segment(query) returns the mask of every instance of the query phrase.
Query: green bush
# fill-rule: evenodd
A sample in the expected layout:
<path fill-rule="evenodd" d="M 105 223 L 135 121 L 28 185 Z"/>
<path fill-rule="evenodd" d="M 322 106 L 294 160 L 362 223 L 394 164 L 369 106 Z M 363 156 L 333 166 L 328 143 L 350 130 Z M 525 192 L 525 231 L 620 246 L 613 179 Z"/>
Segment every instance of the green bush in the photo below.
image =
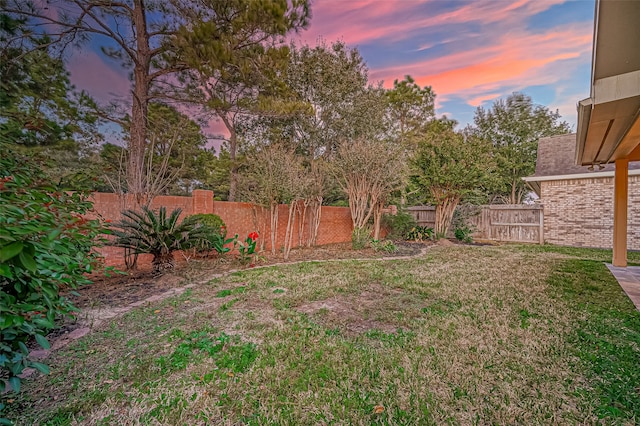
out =
<path fill-rule="evenodd" d="M 188 217 L 183 221 L 195 227 L 201 226 L 207 228 L 207 232 L 218 235 L 224 238 L 226 235 L 226 226 L 224 222 L 218 215 L 214 214 L 195 214 Z"/>
<path fill-rule="evenodd" d="M 416 226 L 407 233 L 405 238 L 408 240 L 418 241 L 422 241 L 428 239 L 434 239 L 434 232 L 433 228 L 421 226 Z"/>
<path fill-rule="evenodd" d="M 1 146 L 3 154 L 0 160 L 0 393 L 4 392 L 7 381 L 16 392 L 20 390 L 20 380 L 18 376 L 25 368 L 31 367 L 48 374 L 47 366 L 29 359 L 26 343 L 33 339 L 45 349 L 50 346 L 45 337 L 61 317 L 72 315 L 77 310 L 68 299 L 60 295 L 60 288 L 74 289 L 81 285 L 90 283 L 85 274 L 91 272 L 100 259 L 93 249 L 96 244 L 100 243 L 99 236 L 106 231 L 98 220 L 88 220 L 83 216 L 92 209 L 92 203 L 88 199 L 88 193 L 80 191 L 70 192 L 51 184 L 52 179 L 42 171 L 42 165 L 34 158 L 19 156 L 5 146 Z"/>
<path fill-rule="evenodd" d="M 197 214 L 185 218 L 184 222 L 195 229 L 201 228 L 199 232 L 203 237 L 194 242 L 193 248 L 200 253 L 207 253 L 213 250 L 219 254 L 223 254 L 229 252 L 230 248 L 226 246 L 235 242 L 235 238 L 226 239 L 226 226 L 224 222 L 218 215 L 212 214 Z"/>
<path fill-rule="evenodd" d="M 389 229 L 388 238 L 393 239 L 406 239 L 406 237 L 417 224 L 413 216 L 405 211 L 400 211 L 395 215 L 383 214 L 382 221 L 383 226 Z"/>
<path fill-rule="evenodd" d="M 471 243 L 473 240 L 471 234 L 474 232 L 471 228 L 466 225 L 461 225 L 457 227 L 456 227 L 454 231 L 454 235 L 457 240 L 463 242 L 467 243 Z"/>
<path fill-rule="evenodd" d="M 371 232 L 368 228 L 355 228 L 352 232 L 352 249 L 357 250 L 363 249 L 369 244 Z"/>
<path fill-rule="evenodd" d="M 133 210 L 127 210 L 121 213 L 125 218 L 116 224 L 113 233 L 117 238 L 111 244 L 131 250 L 134 254 L 153 254 L 152 262 L 154 273 L 174 267 L 174 261 L 173 252 L 180 250 L 184 250 L 199 246 L 199 242 L 206 238 L 207 233 L 206 227 L 196 227 L 187 221 L 178 222 L 182 209 L 176 209 L 167 217 L 166 207 L 161 207 L 157 213 L 147 207 L 143 207 L 141 212 Z"/>

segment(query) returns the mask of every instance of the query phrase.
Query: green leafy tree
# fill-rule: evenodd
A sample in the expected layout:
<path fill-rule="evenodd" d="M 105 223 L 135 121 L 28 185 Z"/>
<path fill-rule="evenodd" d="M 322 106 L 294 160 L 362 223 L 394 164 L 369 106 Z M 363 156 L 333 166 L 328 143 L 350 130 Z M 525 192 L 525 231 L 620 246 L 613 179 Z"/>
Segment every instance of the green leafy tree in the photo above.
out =
<path fill-rule="evenodd" d="M 450 227 L 454 211 L 462 199 L 480 191 L 487 191 L 493 184 L 495 165 L 489 144 L 480 139 L 472 137 L 465 138 L 461 133 L 455 132 L 451 121 L 435 120 L 419 141 L 415 155 L 411 161 L 411 182 L 420 192 L 424 196 L 424 200 L 436 206 L 435 232 L 437 237 L 444 237 Z"/>
<path fill-rule="evenodd" d="M 507 98 L 496 101 L 490 109 L 486 110 L 480 106 L 476 111 L 474 118 L 474 127 L 467 128 L 466 132 L 490 142 L 493 146 L 494 155 L 497 163 L 500 182 L 498 189 L 493 198 L 510 204 L 517 204 L 522 202 L 528 191 L 526 184 L 521 178 L 534 173 L 537 154 L 537 142 L 539 138 L 569 133 L 571 128 L 566 121 L 562 121 L 558 111 L 553 112 L 546 107 L 533 104 L 531 97 L 521 93 L 514 93 Z"/>
<path fill-rule="evenodd" d="M 319 155 L 328 157 L 334 154 L 342 142 L 355 140 L 361 138 L 380 138 L 384 114 L 384 92 L 379 85 L 370 85 L 368 79 L 368 69 L 362 57 L 357 49 L 348 48 L 345 43 L 338 41 L 329 45 L 324 42 L 314 47 L 306 46 L 291 48 L 291 60 L 287 77 L 288 84 L 297 96 L 311 106 L 312 114 L 305 112 L 282 124 L 280 136 L 283 140 L 289 140 L 310 159 Z"/>
<path fill-rule="evenodd" d="M 340 146 L 336 155 L 332 160 L 332 172 L 341 188 L 348 197 L 353 226 L 354 248 L 359 245 L 363 237 L 369 238 L 369 233 L 366 227 L 371 218 L 374 223 L 373 238 L 378 240 L 380 231 L 382 216 L 382 209 L 386 204 L 392 192 L 402 187 L 406 182 L 406 169 L 401 147 L 386 141 L 360 139 Z"/>
<path fill-rule="evenodd" d="M 6 14 L 0 14 L 0 140 L 12 144 L 14 150 L 28 150 L 32 154 L 39 153 L 51 160 L 45 167 L 54 182 L 72 182 L 86 186 L 90 174 L 85 162 L 93 155 L 96 143 L 102 139 L 98 127 L 100 121 L 94 112 L 95 102 L 85 93 L 76 91 L 69 81 L 69 75 L 61 59 L 53 56 L 46 47 L 37 48 L 47 41 L 24 34 L 24 20 L 16 19 Z"/>
<path fill-rule="evenodd" d="M 83 42 L 94 37 L 99 38 L 103 45 L 103 53 L 120 64 L 131 72 L 132 80 L 132 95 L 130 113 L 132 125 L 127 169 L 127 186 L 130 192 L 138 194 L 143 193 L 144 181 L 144 160 L 146 141 L 148 104 L 151 98 L 151 89 L 156 83 L 183 67 L 168 65 L 166 58 L 174 55 L 168 40 L 181 24 L 183 19 L 171 2 L 159 2 L 144 0 L 134 0 L 130 2 L 107 2 L 88 0 L 65 0 L 54 5 L 12 0 L 7 2 L 6 11 L 27 21 L 28 32 L 49 39 L 42 45 L 46 46 L 53 45 L 63 47 L 73 42 Z M 124 124 L 124 115 L 108 115 L 109 119 L 119 124 Z"/>
<path fill-rule="evenodd" d="M 232 161 L 228 150 L 224 144 L 217 154 L 210 150 L 200 154 L 199 160 L 203 163 L 202 169 L 205 171 L 200 177 L 200 187 L 204 189 L 208 189 L 213 191 L 215 200 L 228 201 L 231 167 Z M 238 156 L 235 161 L 242 165 L 242 157 Z"/>
<path fill-rule="evenodd" d="M 43 49 L 26 52 L 22 49 L 8 48 L 0 61 L 0 136 L 3 140 L 29 147 L 40 146 L 52 146 L 64 143 L 74 143 L 83 142 L 85 146 L 97 141 L 98 135 L 96 127 L 97 117 L 91 113 L 94 103 L 84 92 L 76 93 L 69 80 L 69 75 L 60 59 L 53 58 Z"/>
<path fill-rule="evenodd" d="M 188 64 L 190 70 L 183 77 L 189 84 L 190 94 L 186 95 L 192 101 L 200 102 L 206 110 L 222 121 L 229 135 L 227 141 L 231 167 L 228 199 L 233 202 L 236 198 L 239 163 L 237 157 L 240 142 L 238 132 L 239 121 L 246 115 L 288 115 L 299 108 L 299 103 L 282 95 L 285 88 L 280 77 L 288 59 L 288 48 L 282 44 L 282 37 L 290 31 L 305 27 L 309 14 L 308 0 L 288 0 L 257 1 L 235 0 L 222 2 L 215 0 L 205 0 L 209 13 L 202 23 L 182 28 L 174 42 L 180 49 L 180 59 Z"/>
<path fill-rule="evenodd" d="M 147 133 L 146 160 L 146 192 L 153 194 L 170 194 L 181 195 L 189 192 L 204 173 L 203 166 L 200 156 L 206 149 L 206 139 L 201 130 L 200 125 L 170 105 L 152 101 L 149 105 L 149 129 Z"/>
<path fill-rule="evenodd" d="M 334 202 L 346 201 L 344 192 L 340 190 L 330 174 L 322 172 L 320 158 L 326 160 L 335 155 L 341 145 L 359 139 L 381 139 L 383 135 L 383 126 L 385 105 L 384 92 L 379 85 L 371 85 L 368 81 L 368 69 L 357 49 L 350 49 L 342 42 L 327 43 L 323 41 L 315 47 L 291 45 L 289 65 L 284 78 L 292 96 L 307 106 L 295 114 L 284 117 L 264 117 L 249 123 L 243 136 L 251 143 L 274 143 L 285 144 L 302 156 L 309 175 L 314 177 L 315 183 L 308 188 L 313 189 L 305 197 L 312 213 L 310 217 L 319 218 L 320 207 L 327 196 Z"/>
<path fill-rule="evenodd" d="M 435 94 L 430 86 L 420 87 L 409 74 L 401 81 L 395 80 L 393 89 L 387 90 L 385 94 L 387 102 L 386 121 L 387 130 L 392 138 L 398 141 L 405 146 L 411 142 L 435 117 L 435 110 L 434 106 Z"/>
<path fill-rule="evenodd" d="M 149 130 L 147 134 L 145 182 L 144 192 L 152 197 L 163 194 L 183 195 L 199 185 L 206 174 L 207 156 L 210 154 L 206 147 L 207 138 L 203 135 L 200 125 L 172 106 L 154 101 L 149 106 Z M 125 193 L 127 182 L 124 173 L 128 154 L 127 147 L 107 143 L 102 145 L 99 157 L 99 163 L 102 170 L 101 181 L 96 187 L 119 193 Z M 128 123 L 125 129 L 125 138 L 129 138 L 127 132 L 129 128 Z"/>
<path fill-rule="evenodd" d="M 42 160 L 17 154 L 8 146 L 0 144 L 3 154 L 0 158 L 0 392 L 4 391 L 7 381 L 16 392 L 20 390 L 20 373 L 29 366 L 45 373 L 49 372 L 47 366 L 31 359 L 26 344 L 32 338 L 42 347 L 48 348 L 49 344 L 45 337 L 61 317 L 72 314 L 76 310 L 69 300 L 59 293 L 62 288 L 73 289 L 91 282 L 85 274 L 92 272 L 100 258 L 93 249 L 98 242 L 97 237 L 105 231 L 98 220 L 89 220 L 84 217 L 93 207 L 86 192 L 78 191 L 69 192 L 67 188 L 55 186 L 49 176 L 41 170 Z"/>

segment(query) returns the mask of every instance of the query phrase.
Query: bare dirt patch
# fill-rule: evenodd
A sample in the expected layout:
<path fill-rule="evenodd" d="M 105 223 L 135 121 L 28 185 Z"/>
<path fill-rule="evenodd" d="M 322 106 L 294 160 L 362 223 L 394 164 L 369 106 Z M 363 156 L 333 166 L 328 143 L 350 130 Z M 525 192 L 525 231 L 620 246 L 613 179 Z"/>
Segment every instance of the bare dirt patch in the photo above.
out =
<path fill-rule="evenodd" d="M 184 278 L 177 274 L 169 274 L 158 277 L 154 277 L 150 271 L 131 271 L 124 275 L 116 275 L 109 277 L 101 276 L 95 277 L 93 283 L 76 290 L 79 296 L 68 295 L 76 307 L 83 308 L 102 306 L 115 307 L 128 305 L 145 299 L 152 295 L 165 292 L 180 285 Z"/>
<path fill-rule="evenodd" d="M 357 295 L 339 295 L 326 300 L 316 301 L 296 307 L 296 311 L 311 315 L 325 326 L 331 328 L 336 327 L 349 334 L 360 334 L 372 330 L 379 330 L 391 334 L 399 329 L 399 325 L 389 321 L 384 321 L 379 318 L 379 314 L 386 309 L 385 302 L 390 298 L 395 298 L 403 293 L 393 289 L 386 288 L 378 284 L 372 284 L 368 289 Z"/>

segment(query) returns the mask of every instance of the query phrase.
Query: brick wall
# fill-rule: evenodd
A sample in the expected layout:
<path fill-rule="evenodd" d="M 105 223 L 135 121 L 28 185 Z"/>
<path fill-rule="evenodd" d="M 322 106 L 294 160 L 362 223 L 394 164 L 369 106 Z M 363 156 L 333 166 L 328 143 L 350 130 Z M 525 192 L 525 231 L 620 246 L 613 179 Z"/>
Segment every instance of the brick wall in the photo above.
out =
<path fill-rule="evenodd" d="M 611 248 L 613 239 L 613 207 L 614 181 L 613 177 L 600 177 L 600 178 L 548 181 L 541 182 L 541 200 L 544 207 L 545 242 L 562 245 L 606 248 Z M 640 182 L 640 176 L 629 176 L 628 238 L 628 249 L 640 250 Z"/>
<path fill-rule="evenodd" d="M 227 226 L 227 234 L 231 236 L 237 233 L 241 238 L 245 238 L 250 232 L 258 231 L 261 239 L 265 242 L 265 250 L 271 250 L 271 241 L 268 211 L 260 209 L 255 209 L 251 203 L 227 202 L 214 201 L 214 213 L 220 216 Z M 337 207 L 323 206 L 321 212 L 321 220 L 318 232 L 318 245 L 347 242 L 351 241 L 352 223 L 349 209 L 345 207 Z M 280 249 L 284 245 L 288 215 L 288 205 L 280 205 L 278 211 L 278 221 L 276 243 L 276 248 Z M 300 217 L 295 217 L 293 226 L 294 232 L 293 247 L 298 246 L 299 239 L 298 228 L 300 221 Z M 303 242 L 309 237 L 308 219 L 303 225 Z"/>
<path fill-rule="evenodd" d="M 181 218 L 194 214 L 207 213 L 213 213 L 219 215 L 226 224 L 228 237 L 238 234 L 242 240 L 251 232 L 256 231 L 260 232 L 260 239 L 265 241 L 266 245 L 265 249 L 270 250 L 270 237 L 269 218 L 259 209 L 255 209 L 250 203 L 213 201 L 213 191 L 201 190 L 194 190 L 192 197 L 172 196 L 157 196 L 151 204 L 151 208 L 156 209 L 164 205 L 169 212 L 176 208 L 182 208 L 183 212 Z M 352 223 L 349 209 L 345 207 L 333 207 L 323 206 L 322 211 L 317 243 L 320 245 L 347 242 L 351 241 Z M 121 211 L 136 206 L 135 200 L 128 198 L 122 198 L 115 194 L 109 193 L 94 193 L 92 197 L 94 204 L 94 211 L 91 218 L 100 217 L 113 223 L 121 219 Z M 105 264 L 112 266 L 123 266 L 123 249 L 115 247 L 103 247 L 98 250 L 105 258 Z M 284 243 L 288 216 L 288 206 L 280 204 L 278 215 L 278 232 L 276 244 L 277 249 L 281 248 Z M 294 223 L 294 232 L 293 247 L 298 246 L 298 219 Z M 143 265 L 151 262 L 151 256 L 141 256 L 138 263 Z M 305 241 L 309 233 L 309 227 L 305 224 L 303 237 Z"/>

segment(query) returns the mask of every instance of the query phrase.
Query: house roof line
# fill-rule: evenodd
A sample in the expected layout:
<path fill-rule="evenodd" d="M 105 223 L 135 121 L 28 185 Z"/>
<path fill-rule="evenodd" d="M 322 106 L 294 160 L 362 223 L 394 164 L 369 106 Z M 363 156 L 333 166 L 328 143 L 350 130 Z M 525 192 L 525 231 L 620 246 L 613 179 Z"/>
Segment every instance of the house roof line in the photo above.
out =
<path fill-rule="evenodd" d="M 614 177 L 616 171 L 605 171 L 601 172 L 595 172 L 572 174 L 559 175 L 541 176 L 531 176 L 521 178 L 526 182 L 537 182 L 559 180 L 570 180 L 594 178 Z M 628 170 L 628 176 L 633 176 L 640 175 L 640 169 Z"/>

